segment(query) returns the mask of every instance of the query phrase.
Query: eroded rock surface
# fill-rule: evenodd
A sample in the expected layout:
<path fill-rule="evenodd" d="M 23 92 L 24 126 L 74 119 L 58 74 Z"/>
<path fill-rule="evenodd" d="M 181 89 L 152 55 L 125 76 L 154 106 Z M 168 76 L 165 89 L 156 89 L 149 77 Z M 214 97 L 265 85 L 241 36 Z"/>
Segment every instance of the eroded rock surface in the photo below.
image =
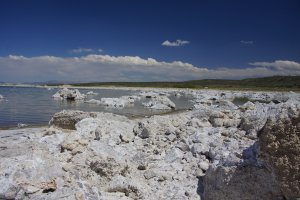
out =
<path fill-rule="evenodd" d="M 277 178 L 280 184 L 280 187 L 286 199 L 295 199 L 300 197 L 300 116 L 298 111 L 298 114 L 294 113 L 294 114 L 291 113 L 288 117 L 282 116 L 278 119 L 270 118 L 262 130 L 259 135 L 260 151 L 261 157 L 267 164 Z"/>

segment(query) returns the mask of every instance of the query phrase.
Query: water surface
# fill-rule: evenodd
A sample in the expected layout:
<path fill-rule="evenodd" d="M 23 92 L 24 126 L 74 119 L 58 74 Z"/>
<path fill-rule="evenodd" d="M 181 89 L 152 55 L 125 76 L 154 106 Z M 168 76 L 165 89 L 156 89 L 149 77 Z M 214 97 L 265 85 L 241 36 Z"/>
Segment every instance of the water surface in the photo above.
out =
<path fill-rule="evenodd" d="M 171 111 L 152 110 L 142 106 L 142 102 L 148 101 L 148 99 L 143 99 L 140 101 L 135 102 L 134 106 L 121 109 L 111 108 L 94 104 L 88 104 L 83 101 L 62 101 L 53 99 L 52 95 L 56 93 L 58 89 L 47 90 L 46 88 L 32 88 L 10 87 L 0 87 L 0 94 L 4 96 L 5 100 L 0 100 L 0 128 L 16 127 L 19 122 L 33 126 L 38 125 L 47 125 L 53 114 L 65 109 L 101 112 L 111 112 L 132 117 L 141 116 L 145 116 L 157 114 L 161 114 Z M 119 97 L 127 95 L 136 95 L 141 91 L 114 89 L 94 89 L 91 91 L 97 92 L 99 95 L 92 96 L 88 96 L 87 100 L 92 99 L 97 99 L 99 100 L 104 97 Z M 192 106 L 189 97 L 183 96 L 179 98 L 172 95 L 168 97 L 176 104 L 176 110 L 185 110 Z M 80 92 L 86 94 L 91 89 L 79 89 Z"/>

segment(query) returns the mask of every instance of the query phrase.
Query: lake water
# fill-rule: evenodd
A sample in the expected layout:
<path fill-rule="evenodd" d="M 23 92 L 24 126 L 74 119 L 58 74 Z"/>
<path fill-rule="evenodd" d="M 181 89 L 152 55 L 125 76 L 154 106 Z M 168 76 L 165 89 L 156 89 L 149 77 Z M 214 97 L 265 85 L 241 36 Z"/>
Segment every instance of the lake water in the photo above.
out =
<path fill-rule="evenodd" d="M 53 114 L 64 109 L 101 112 L 109 112 L 124 115 L 131 117 L 146 116 L 157 114 L 162 114 L 170 111 L 153 110 L 146 108 L 142 105 L 142 101 L 147 103 L 148 99 L 143 99 L 135 102 L 134 106 L 121 109 L 113 108 L 107 108 L 107 107 L 94 104 L 89 104 L 82 101 L 62 101 L 53 99 L 52 95 L 56 93 L 58 89 L 47 90 L 46 88 L 32 88 L 10 87 L 0 87 L 0 94 L 4 96 L 5 100 L 0 100 L 0 128 L 6 128 L 17 127 L 18 123 L 27 124 L 31 126 L 40 125 L 47 125 Z M 119 97 L 127 95 L 135 95 L 141 92 L 141 91 L 115 89 L 93 89 L 98 95 L 92 96 L 88 96 L 87 100 L 91 99 L 95 99 L 99 100 L 104 97 Z M 191 107 L 190 97 L 182 96 L 179 98 L 172 95 L 168 97 L 176 104 L 176 110 L 185 110 Z M 79 89 L 80 92 L 85 94 L 92 89 L 80 89 Z"/>

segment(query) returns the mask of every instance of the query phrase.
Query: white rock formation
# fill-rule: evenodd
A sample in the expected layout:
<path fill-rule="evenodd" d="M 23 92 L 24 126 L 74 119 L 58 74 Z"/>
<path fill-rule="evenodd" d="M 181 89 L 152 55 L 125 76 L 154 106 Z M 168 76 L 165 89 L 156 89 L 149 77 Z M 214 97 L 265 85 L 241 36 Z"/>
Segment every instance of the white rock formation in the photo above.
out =
<path fill-rule="evenodd" d="M 133 104 L 134 102 L 134 98 L 132 98 L 128 96 L 123 96 L 119 98 L 101 98 L 101 104 L 108 107 L 123 108 Z"/>
<path fill-rule="evenodd" d="M 86 98 L 86 95 L 80 93 L 78 89 L 73 89 L 63 88 L 53 95 L 53 98 L 63 100 L 63 99 L 72 100 L 82 100 Z"/>
<path fill-rule="evenodd" d="M 87 103 L 92 104 L 96 104 L 113 108 L 122 108 L 130 106 L 133 106 L 134 102 L 140 98 L 136 96 L 122 96 L 119 98 L 101 98 L 101 100 L 98 100 L 92 99 L 84 102 Z"/>
<path fill-rule="evenodd" d="M 175 109 L 176 105 L 166 96 L 152 96 L 150 100 L 151 101 L 149 101 L 145 103 L 143 103 L 144 106 L 152 109 L 165 110 L 171 109 Z"/>

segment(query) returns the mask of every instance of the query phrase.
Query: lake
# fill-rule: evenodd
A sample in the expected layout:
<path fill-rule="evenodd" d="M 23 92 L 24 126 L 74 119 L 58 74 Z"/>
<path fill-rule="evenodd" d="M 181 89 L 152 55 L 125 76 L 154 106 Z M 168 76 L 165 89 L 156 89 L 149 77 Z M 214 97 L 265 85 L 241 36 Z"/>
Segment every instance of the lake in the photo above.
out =
<path fill-rule="evenodd" d="M 17 127 L 18 123 L 28 124 L 30 126 L 34 126 L 47 125 L 53 114 L 64 109 L 88 111 L 101 112 L 109 112 L 117 114 L 125 115 L 129 117 L 150 116 L 156 114 L 162 114 L 171 111 L 156 110 L 152 110 L 143 106 L 142 103 L 150 100 L 146 99 L 142 99 L 134 103 L 134 106 L 121 109 L 115 108 L 109 108 L 104 106 L 93 104 L 84 103 L 84 101 L 66 101 L 56 100 L 52 98 L 52 95 L 56 93 L 59 89 L 48 90 L 47 88 L 39 88 L 33 87 L 29 88 L 21 87 L 0 87 L 0 94 L 4 96 L 5 100 L 0 100 L 0 128 L 10 128 Z M 79 89 L 80 92 L 85 94 L 89 91 L 93 91 L 99 94 L 92 96 L 88 96 L 86 100 L 95 99 L 99 100 L 104 97 L 119 97 L 127 95 L 137 95 L 142 91 L 136 90 L 110 89 Z M 186 96 L 176 97 L 173 93 L 169 97 L 176 105 L 176 111 L 185 110 L 192 106 L 191 99 L 191 97 Z"/>

